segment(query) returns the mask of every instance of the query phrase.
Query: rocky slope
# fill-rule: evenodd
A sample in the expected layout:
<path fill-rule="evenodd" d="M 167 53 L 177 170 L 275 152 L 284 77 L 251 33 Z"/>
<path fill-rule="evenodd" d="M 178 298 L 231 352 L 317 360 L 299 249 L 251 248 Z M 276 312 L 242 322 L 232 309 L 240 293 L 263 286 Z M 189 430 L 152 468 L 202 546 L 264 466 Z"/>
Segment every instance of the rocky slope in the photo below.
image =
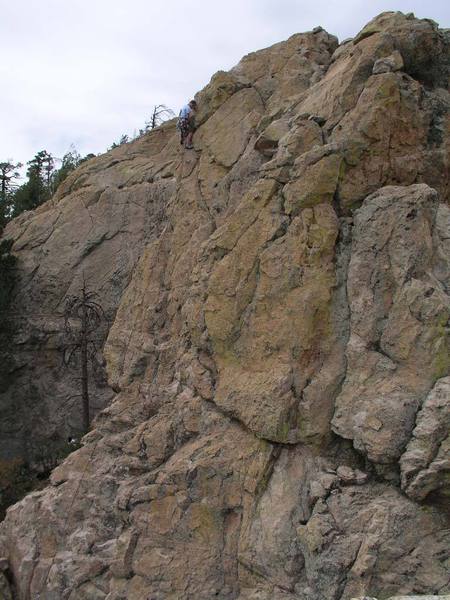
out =
<path fill-rule="evenodd" d="M 10 394 L 25 376 L 43 387 L 37 410 L 44 419 L 43 402 L 58 427 L 64 409 L 60 399 L 71 390 L 54 375 L 59 324 L 63 299 L 87 273 L 113 320 L 104 349 L 110 386 L 118 395 L 98 416 L 82 447 L 52 473 L 52 485 L 12 507 L 0 528 L 1 582 L 12 581 L 19 599 L 127 600 L 346 600 L 361 595 L 443 594 L 449 591 L 449 530 L 450 298 L 449 118 L 449 34 L 431 21 L 387 12 L 374 19 L 354 39 L 342 44 L 320 28 L 247 56 L 230 73 L 219 72 L 198 96 L 200 112 L 194 152 L 180 150 L 173 122 L 82 166 L 49 203 L 8 226 L 20 261 L 19 307 L 39 335 L 39 357 L 26 337 L 16 359 L 24 368 Z M 37 310 L 47 313 L 44 321 L 32 321 Z"/>

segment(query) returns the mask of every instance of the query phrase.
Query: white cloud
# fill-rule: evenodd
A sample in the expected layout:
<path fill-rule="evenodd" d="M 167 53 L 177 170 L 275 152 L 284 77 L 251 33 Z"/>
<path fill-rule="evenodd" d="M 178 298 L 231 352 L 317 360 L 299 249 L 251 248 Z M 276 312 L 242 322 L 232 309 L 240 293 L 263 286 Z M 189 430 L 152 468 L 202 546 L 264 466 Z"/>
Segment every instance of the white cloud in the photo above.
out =
<path fill-rule="evenodd" d="M 25 162 L 43 147 L 60 157 L 74 141 L 81 153 L 102 151 L 123 133 L 130 133 L 142 126 L 149 117 L 153 104 L 164 103 L 175 110 L 208 82 L 214 71 L 230 68 L 245 54 L 287 38 L 294 33 L 321 25 L 341 39 L 354 35 L 371 18 L 384 10 L 414 11 L 420 17 L 428 16 L 448 27 L 450 10 L 445 0 L 435 0 L 424 7 L 420 0 L 376 0 L 368 3 L 363 0 L 232 0 L 226 2 L 215 0 L 164 0 L 128 0 L 127 5 L 121 0 L 42 0 L 38 3 L 30 0 L 0 0 L 0 80 L 3 84 L 0 99 L 0 160 L 10 157 Z"/>

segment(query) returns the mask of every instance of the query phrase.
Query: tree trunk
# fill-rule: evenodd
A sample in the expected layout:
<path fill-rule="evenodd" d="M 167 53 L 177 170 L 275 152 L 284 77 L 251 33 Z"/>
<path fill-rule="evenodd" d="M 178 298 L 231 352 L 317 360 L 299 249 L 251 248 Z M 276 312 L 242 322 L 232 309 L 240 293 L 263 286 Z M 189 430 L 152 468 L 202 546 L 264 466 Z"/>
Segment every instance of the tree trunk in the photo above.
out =
<path fill-rule="evenodd" d="M 87 348 L 88 344 L 87 333 L 87 308 L 84 300 L 85 290 L 83 287 L 82 323 L 81 324 L 81 371 L 82 393 L 83 415 L 83 428 L 86 433 L 89 429 L 90 425 L 88 381 L 88 357 Z"/>

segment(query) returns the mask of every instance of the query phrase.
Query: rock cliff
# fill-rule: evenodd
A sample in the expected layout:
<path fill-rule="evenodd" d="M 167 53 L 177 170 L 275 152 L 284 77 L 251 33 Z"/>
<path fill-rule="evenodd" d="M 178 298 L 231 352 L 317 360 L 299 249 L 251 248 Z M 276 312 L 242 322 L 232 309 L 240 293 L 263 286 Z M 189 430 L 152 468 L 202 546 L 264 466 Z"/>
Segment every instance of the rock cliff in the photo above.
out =
<path fill-rule="evenodd" d="M 368 24 L 354 39 L 343 43 L 319 28 L 243 58 L 230 72 L 218 72 L 197 98 L 200 107 L 194 151 L 181 151 L 173 122 L 80 167 L 62 186 L 53 200 L 10 224 L 5 235 L 14 238 L 20 276 L 15 309 L 23 321 L 14 348 L 18 372 L 6 394 L 12 407 L 20 396 L 27 407 L 23 418 L 43 436 L 50 420 L 58 430 L 66 414 L 63 399 L 73 394 L 74 383 L 56 371 L 63 299 L 79 287 L 83 274 L 101 297 L 111 321 L 104 348 L 109 385 L 96 393 L 98 409 L 115 394 L 77 450 L 52 472 L 51 485 L 11 507 L 0 528 L 1 586 L 12 582 L 17 598 L 48 600 L 348 600 L 354 597 L 449 593 L 449 529 L 450 321 L 449 95 L 448 87 L 450 35 L 431 21 L 397 13 L 384 13 Z M 40 393 L 30 397 L 24 382 L 31 382 Z M 6 449 L 18 431 L 10 424 Z"/>

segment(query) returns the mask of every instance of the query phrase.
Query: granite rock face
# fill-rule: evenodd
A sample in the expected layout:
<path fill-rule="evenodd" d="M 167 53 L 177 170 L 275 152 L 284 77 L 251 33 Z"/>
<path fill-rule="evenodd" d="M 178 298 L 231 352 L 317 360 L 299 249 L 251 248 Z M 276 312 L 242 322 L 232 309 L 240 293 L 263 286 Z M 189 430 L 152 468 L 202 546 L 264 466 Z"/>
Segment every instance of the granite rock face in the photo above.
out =
<path fill-rule="evenodd" d="M 80 294 L 84 279 L 88 290 L 96 292 L 107 317 L 94 339 L 101 347 L 135 266 L 146 244 L 158 236 L 164 225 L 165 204 L 175 185 L 172 180 L 157 172 L 174 164 L 173 130 L 161 128 L 155 136 L 135 143 L 132 148 L 120 148 L 88 163 L 64 182 L 53 199 L 32 212 L 25 212 L 7 226 L 4 236 L 15 240 L 14 251 L 18 258 L 17 280 L 10 317 L 13 327 L 12 351 L 14 366 L 8 382 L 2 382 L 0 397 L 2 416 L 0 424 L 0 458 L 33 457 L 34 445 L 38 448 L 50 440 L 66 440 L 68 435 L 77 435 L 82 429 L 81 425 L 79 368 L 63 369 L 63 349 L 67 341 L 64 328 L 64 304 L 67 296 Z M 92 416 L 111 401 L 114 393 L 104 380 L 90 377 Z M 157 164 L 153 165 L 151 157 L 157 157 Z"/>
<path fill-rule="evenodd" d="M 417 185 L 406 188 L 385 187 L 369 196 L 354 214 L 352 250 L 347 282 L 348 299 L 350 312 L 350 334 L 346 350 L 347 364 L 346 375 L 342 390 L 336 400 L 333 427 L 339 435 L 352 439 L 354 446 L 376 464 L 389 464 L 399 458 L 411 436 L 419 406 L 436 381 L 441 388 L 446 380 L 438 380 L 449 371 L 450 359 L 447 328 L 450 316 L 448 267 L 450 263 L 436 229 L 438 202 L 437 194 L 426 186 Z M 433 269 L 436 255 L 447 258 L 447 266 L 441 274 Z M 442 428 L 448 428 L 448 419 L 443 416 Z"/>
<path fill-rule="evenodd" d="M 30 305 L 39 296 L 57 316 L 62 299 L 86 271 L 110 310 L 111 322 L 104 348 L 109 386 L 117 395 L 99 415 L 81 447 L 52 472 L 51 485 L 10 508 L 0 528 L 0 555 L 6 558 L 4 582 L 11 581 L 19 599 L 72 600 L 317 600 L 449 593 L 449 461 L 450 217 L 448 190 L 448 34 L 431 21 L 385 12 L 344 45 L 320 28 L 245 57 L 232 71 L 216 74 L 197 98 L 200 107 L 194 152 L 180 150 L 173 122 L 80 168 L 49 204 L 9 225 Z"/>
<path fill-rule="evenodd" d="M 418 596 L 394 596 L 387 599 L 388 600 L 450 600 L 450 595 L 441 595 L 437 596 L 433 595 L 422 595 Z M 373 598 L 367 596 L 351 599 L 354 600 L 378 600 L 375 598 Z"/>

